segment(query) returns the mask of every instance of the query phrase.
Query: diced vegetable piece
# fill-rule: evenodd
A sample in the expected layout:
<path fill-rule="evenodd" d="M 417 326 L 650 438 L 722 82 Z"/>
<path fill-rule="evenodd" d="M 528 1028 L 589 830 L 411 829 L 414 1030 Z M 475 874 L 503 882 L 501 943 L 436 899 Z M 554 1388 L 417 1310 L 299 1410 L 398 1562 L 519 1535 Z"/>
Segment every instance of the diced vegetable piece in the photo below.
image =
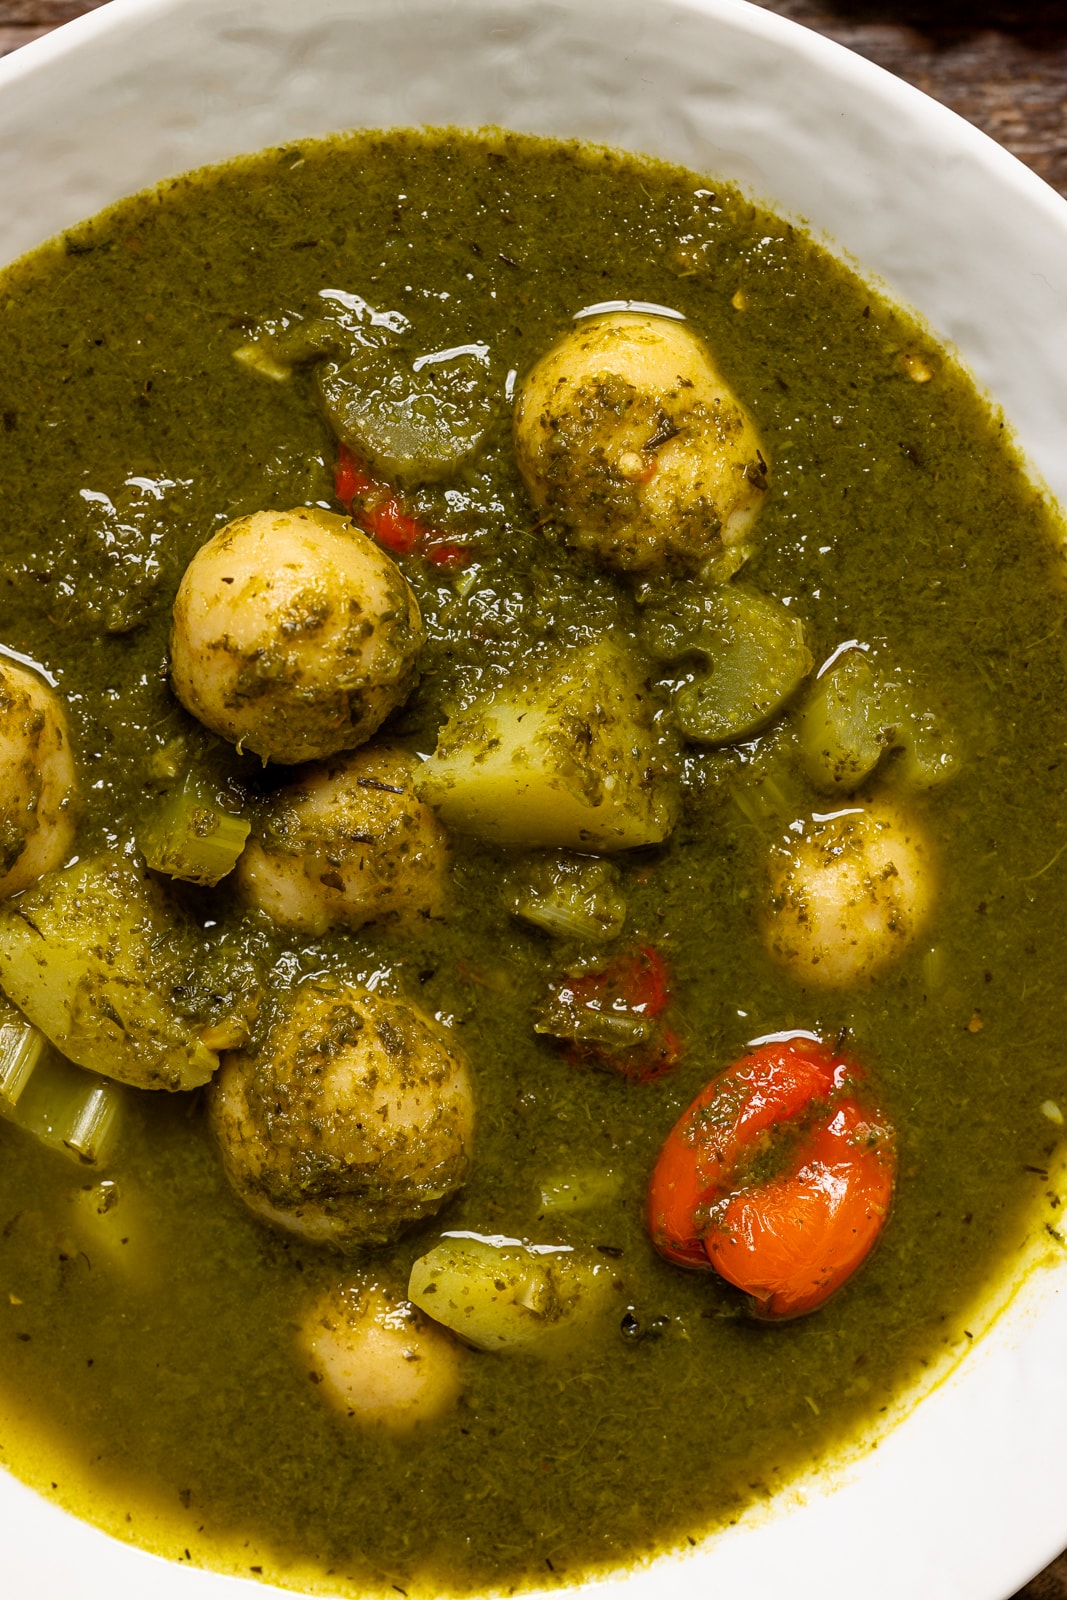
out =
<path fill-rule="evenodd" d="M 606 1169 L 585 1169 L 575 1172 L 555 1175 L 543 1180 L 540 1186 L 540 1204 L 545 1213 L 554 1213 L 590 1210 L 607 1204 L 615 1199 L 621 1189 L 621 1180 L 618 1174 Z"/>
<path fill-rule="evenodd" d="M 626 902 L 620 891 L 618 870 L 609 862 L 593 858 L 554 854 L 530 859 L 516 876 L 507 899 L 514 914 L 555 937 L 606 943 L 618 936 L 625 922 Z"/>
<path fill-rule="evenodd" d="M 778 601 L 737 584 L 706 591 L 676 584 L 667 603 L 648 609 L 642 635 L 651 654 L 667 663 L 696 658 L 701 665 L 673 690 L 672 713 L 676 726 L 690 740 L 711 745 L 727 744 L 757 734 L 785 707 L 811 669 L 812 661 L 801 621 Z"/>
<path fill-rule="evenodd" d="M 174 878 L 213 887 L 234 869 L 250 831 L 249 822 L 220 808 L 208 786 L 191 771 L 146 824 L 137 841 L 149 867 Z"/>
<path fill-rule="evenodd" d="M 561 1335 L 574 1333 L 604 1307 L 613 1277 L 608 1267 L 571 1250 L 540 1251 L 518 1243 L 499 1243 L 477 1238 L 449 1238 L 413 1263 L 407 1297 L 426 1314 L 480 1350 L 542 1349 L 546 1354 L 557 1348 Z"/>
<path fill-rule="evenodd" d="M 254 341 L 236 348 L 233 353 L 235 360 L 260 376 L 276 382 L 284 382 L 292 376 L 292 366 L 277 359 L 266 342 Z"/>
<path fill-rule="evenodd" d="M 0 1113 L 7 1115 L 13 1112 L 47 1045 L 46 1036 L 0 996 Z"/>
<path fill-rule="evenodd" d="M 110 1152 L 117 1129 L 122 1094 L 118 1087 L 82 1070 L 62 1058 L 50 1046 L 41 1031 L 0 998 L 0 1115 L 48 1146 L 82 1163 L 101 1165 Z"/>
<path fill-rule="evenodd" d="M 879 688 L 873 669 L 864 652 L 850 649 L 814 686 L 806 700 L 799 721 L 799 737 L 806 769 L 813 782 L 823 790 L 851 793 L 872 773 L 885 751 L 887 739 L 881 724 Z"/>
<path fill-rule="evenodd" d="M 324 362 L 317 376 L 325 412 L 338 437 L 366 457 L 377 470 L 391 480 L 425 482 L 447 477 L 480 445 L 493 414 L 485 362 L 478 346 L 405 361 L 396 350 L 358 348 L 349 360 Z"/>
<path fill-rule="evenodd" d="M 852 793 L 870 777 L 888 752 L 896 753 L 889 776 L 904 788 L 930 788 L 953 774 L 958 763 L 954 742 L 942 719 L 931 711 L 917 711 L 915 691 L 898 676 L 882 673 L 862 650 L 850 649 L 819 679 L 806 699 L 799 721 L 800 745 L 806 771 L 813 782 L 826 792 Z"/>
<path fill-rule="evenodd" d="M 505 845 L 599 851 L 629 849 L 662 841 L 672 829 L 676 808 L 676 783 L 653 720 L 653 702 L 634 663 L 622 650 L 607 641 L 570 653 L 546 671 L 540 681 L 512 680 L 487 693 L 444 726 L 434 756 L 424 764 L 415 786 L 419 795 L 439 813 L 447 826 Z"/>
<path fill-rule="evenodd" d="M 681 1040 L 661 1021 L 670 999 L 669 975 L 661 954 L 651 946 L 643 946 L 625 951 L 606 964 L 566 973 L 552 987 L 549 998 L 535 1022 L 535 1032 L 568 1042 L 570 1058 L 575 1064 L 603 1067 L 631 1080 L 645 1081 L 659 1076 L 676 1064 L 681 1054 Z"/>
<path fill-rule="evenodd" d="M 894 759 L 892 773 L 893 780 L 904 787 L 925 789 L 934 787 L 953 776 L 960 764 L 956 742 L 944 719 L 934 711 L 917 709 L 915 691 L 898 679 L 886 679 L 882 698 L 883 714 L 890 725 L 889 746 L 900 753 Z"/>
<path fill-rule="evenodd" d="M 194 958 L 190 935 L 158 886 L 121 857 L 101 856 L 48 875 L 0 911 L 0 984 L 19 1008 L 71 1060 L 98 1073 L 144 1088 L 189 1089 L 207 1082 L 217 1066 L 217 1056 L 203 1045 L 193 1022 L 179 1011 L 175 997 Z"/>

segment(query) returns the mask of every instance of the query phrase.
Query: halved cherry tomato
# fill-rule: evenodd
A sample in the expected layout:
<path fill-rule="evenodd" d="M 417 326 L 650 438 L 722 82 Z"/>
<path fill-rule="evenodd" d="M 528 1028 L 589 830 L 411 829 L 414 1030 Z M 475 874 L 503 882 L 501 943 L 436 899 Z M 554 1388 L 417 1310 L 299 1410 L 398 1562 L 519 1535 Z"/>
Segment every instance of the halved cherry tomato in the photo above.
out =
<path fill-rule="evenodd" d="M 864 1075 L 856 1064 L 817 1041 L 795 1038 L 765 1043 L 714 1079 L 686 1110 L 666 1140 L 653 1173 L 649 1195 L 649 1229 L 656 1248 L 669 1259 L 690 1268 L 713 1269 L 752 1297 L 754 1314 L 775 1320 L 815 1309 L 857 1269 L 871 1249 L 888 1213 L 895 1172 L 894 1135 L 883 1115 L 863 1105 L 855 1092 Z"/>

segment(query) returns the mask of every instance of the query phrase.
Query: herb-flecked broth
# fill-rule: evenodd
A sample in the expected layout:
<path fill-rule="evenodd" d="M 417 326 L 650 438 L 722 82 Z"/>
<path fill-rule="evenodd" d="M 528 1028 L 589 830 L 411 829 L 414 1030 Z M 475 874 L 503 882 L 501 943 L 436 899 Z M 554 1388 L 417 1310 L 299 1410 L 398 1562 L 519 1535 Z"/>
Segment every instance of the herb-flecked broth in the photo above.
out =
<path fill-rule="evenodd" d="M 122 1141 L 107 1172 L 123 1190 L 130 1240 L 110 1258 L 86 1243 L 71 1197 L 88 1179 L 0 1122 L 0 1436 L 7 1465 L 81 1514 L 181 1561 L 354 1588 L 475 1590 L 550 1582 L 698 1538 L 855 1433 L 936 1361 L 967 1346 L 967 1315 L 1037 1213 L 1055 1133 L 1041 1106 L 1067 1094 L 1059 1045 L 1064 619 L 1052 514 L 1019 469 L 998 421 L 936 344 L 804 236 L 718 182 L 597 152 L 508 137 L 390 135 L 287 148 L 174 182 L 108 211 L 7 272 L 0 325 L 1 641 L 54 674 L 71 713 L 80 773 L 80 853 L 131 849 L 139 818 L 158 795 L 159 755 L 190 724 L 165 675 L 171 602 L 191 554 L 225 522 L 265 507 L 331 506 L 335 444 L 303 374 L 275 383 L 232 358 L 252 330 L 339 291 L 406 317 L 425 352 L 485 342 L 496 405 L 487 448 L 456 480 L 411 494 L 416 511 L 473 555 L 462 573 L 399 556 L 429 627 L 420 688 L 390 726 L 414 750 L 431 751 L 446 706 L 570 641 L 637 636 L 634 590 L 537 523 L 513 464 L 508 397 L 514 382 L 587 305 L 646 300 L 684 314 L 707 340 L 766 441 L 773 477 L 747 578 L 803 617 L 816 661 L 856 639 L 907 674 L 953 731 L 963 756 L 953 781 L 914 799 L 939 859 L 937 914 L 922 943 L 885 976 L 854 991 L 807 990 L 772 964 L 759 928 L 768 852 L 791 818 L 828 805 L 797 773 L 790 717 L 740 747 L 684 753 L 684 815 L 668 846 L 619 857 L 629 937 L 667 954 L 686 1055 L 672 1073 L 645 1084 L 575 1067 L 530 1025 L 550 979 L 575 954 L 508 915 L 506 853 L 457 840 L 449 915 L 419 935 L 381 928 L 299 942 L 246 920 L 222 886 L 183 893 L 203 939 L 190 989 L 222 985 L 235 962 L 267 975 L 277 991 L 329 970 L 414 998 L 456 1030 L 476 1077 L 479 1122 L 473 1175 L 447 1210 L 374 1258 L 398 1283 L 443 1228 L 592 1247 L 617 1271 L 617 1310 L 566 1357 L 464 1355 L 462 1401 L 451 1420 L 403 1440 L 357 1431 L 324 1407 L 293 1339 L 302 1305 L 345 1270 L 336 1258 L 261 1227 L 228 1190 L 195 1095 L 130 1095 Z M 756 1037 L 793 1028 L 848 1038 L 897 1128 L 900 1176 L 891 1221 L 864 1270 L 814 1316 L 772 1328 L 748 1321 L 725 1283 L 674 1268 L 651 1251 L 643 1221 L 647 1176 L 667 1130 L 702 1085 Z M 543 1181 L 598 1166 L 620 1175 L 616 1198 L 562 1218 L 542 1212 Z"/>

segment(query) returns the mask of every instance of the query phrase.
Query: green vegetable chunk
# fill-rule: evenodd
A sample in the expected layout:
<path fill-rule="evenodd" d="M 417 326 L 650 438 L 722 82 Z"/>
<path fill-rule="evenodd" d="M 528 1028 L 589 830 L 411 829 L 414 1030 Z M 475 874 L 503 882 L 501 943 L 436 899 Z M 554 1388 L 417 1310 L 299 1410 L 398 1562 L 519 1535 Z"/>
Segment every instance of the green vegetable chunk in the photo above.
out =
<path fill-rule="evenodd" d="M 555 937 L 602 943 L 610 942 L 621 932 L 626 916 L 626 902 L 620 891 L 618 870 L 609 862 L 597 859 L 554 854 L 529 859 L 513 881 L 508 901 L 514 915 Z"/>
<path fill-rule="evenodd" d="M 64 1060 L 49 1045 L 43 1033 L 0 996 L 0 1115 L 45 1145 L 83 1164 L 101 1165 L 110 1153 L 120 1118 L 122 1091 Z"/>
<path fill-rule="evenodd" d="M 883 755 L 887 744 L 880 717 L 879 688 L 873 668 L 862 651 L 850 650 L 814 685 L 805 702 L 799 720 L 799 736 L 805 767 L 812 781 L 823 790 L 851 793 L 871 774 Z"/>
<path fill-rule="evenodd" d="M 608 1267 L 567 1249 L 541 1251 L 514 1241 L 497 1242 L 478 1238 L 447 1239 L 413 1264 L 407 1296 L 418 1308 L 478 1349 L 489 1351 L 539 1348 L 545 1354 L 557 1349 L 564 1335 L 573 1334 L 604 1308 L 613 1278 Z"/>
<path fill-rule="evenodd" d="M 493 412 L 488 391 L 484 347 L 475 346 L 404 360 L 397 351 L 360 347 L 348 361 L 326 361 L 318 371 L 319 389 L 326 415 L 336 434 L 390 481 L 433 482 L 447 477 L 480 446 Z"/>
<path fill-rule="evenodd" d="M 647 609 L 643 640 L 653 656 L 667 663 L 694 659 L 698 664 L 673 687 L 672 714 L 676 726 L 689 740 L 710 745 L 728 744 L 755 735 L 783 710 L 812 668 L 802 622 L 778 601 L 738 584 L 707 591 L 678 584 L 664 598 Z"/>
<path fill-rule="evenodd" d="M 250 829 L 249 822 L 220 808 L 209 788 L 192 772 L 146 822 L 137 839 L 149 867 L 174 878 L 206 886 L 214 886 L 232 871 L 244 848 Z"/>
<path fill-rule="evenodd" d="M 886 776 L 903 788 L 931 788 L 951 776 L 959 765 L 954 742 L 940 715 L 930 710 L 917 710 L 915 692 L 900 676 L 881 672 L 862 650 L 850 649 L 817 681 L 804 702 L 797 728 L 805 770 L 813 783 L 826 792 L 853 793 L 871 776 L 889 753 L 895 756 Z"/>
<path fill-rule="evenodd" d="M 589 1210 L 606 1206 L 616 1199 L 622 1187 L 620 1174 L 601 1168 L 591 1168 L 552 1175 L 542 1180 L 539 1188 L 541 1209 L 547 1213 L 565 1213 Z"/>
<path fill-rule="evenodd" d="M 450 719 L 440 734 L 437 749 L 418 774 L 415 790 L 453 829 L 505 845 L 615 851 L 662 842 L 673 826 L 677 803 L 675 779 L 664 743 L 653 723 L 653 701 L 632 658 L 609 642 L 565 654 L 535 681 L 513 679 L 480 697 L 471 707 Z"/>
<path fill-rule="evenodd" d="M 121 857 L 102 856 L 50 874 L 0 911 L 0 982 L 9 997 L 66 1057 L 98 1074 L 143 1088 L 178 1090 L 194 1088 L 210 1080 L 218 1057 L 199 1040 L 194 1022 L 179 1011 L 174 997 L 193 961 L 189 938 L 159 887 Z"/>

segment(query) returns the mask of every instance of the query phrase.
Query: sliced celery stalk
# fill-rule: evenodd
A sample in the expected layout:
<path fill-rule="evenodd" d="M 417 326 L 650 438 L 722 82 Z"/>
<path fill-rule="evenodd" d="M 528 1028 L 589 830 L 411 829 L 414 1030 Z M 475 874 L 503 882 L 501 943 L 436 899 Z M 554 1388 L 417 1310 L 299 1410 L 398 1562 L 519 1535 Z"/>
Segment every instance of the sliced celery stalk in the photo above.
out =
<path fill-rule="evenodd" d="M 0 1025 L 0 1115 L 47 1146 L 85 1165 L 101 1165 L 107 1158 L 117 1134 L 122 1092 L 115 1084 L 74 1066 L 50 1047 L 41 1032 L 11 1008 L 5 1007 Z"/>
<path fill-rule="evenodd" d="M 930 788 L 952 776 L 959 766 L 954 737 L 936 713 L 917 708 L 915 691 L 903 677 L 881 673 L 863 652 L 851 648 L 818 681 L 806 699 L 797 725 L 801 752 L 808 777 L 825 792 L 852 793 L 879 769 L 879 775 L 903 788 Z M 881 761 L 892 753 L 893 759 L 883 772 Z"/>
<path fill-rule="evenodd" d="M 552 1213 L 583 1211 L 606 1205 L 616 1198 L 621 1188 L 621 1177 L 610 1170 L 592 1168 L 548 1177 L 540 1183 L 540 1199 L 542 1211 Z"/>
<path fill-rule="evenodd" d="M 815 784 L 824 791 L 850 793 L 863 783 L 880 761 L 889 741 L 882 725 L 879 687 L 872 666 L 860 650 L 848 650 L 831 670 L 818 680 L 804 704 L 798 728 L 801 750 L 807 772 Z"/>
<path fill-rule="evenodd" d="M 407 362 L 396 351 L 358 346 L 347 361 L 328 361 L 318 371 L 319 390 L 325 413 L 336 434 L 388 480 L 426 482 L 447 478 L 479 447 L 494 413 L 487 368 L 475 345 Z"/>
<path fill-rule="evenodd" d="M 652 655 L 665 662 L 696 661 L 686 680 L 675 684 L 671 711 L 678 730 L 689 740 L 715 746 L 747 739 L 762 730 L 782 711 L 811 669 L 812 661 L 800 619 L 781 603 L 746 586 L 731 584 L 705 591 L 694 585 L 677 585 L 661 602 L 648 605 L 641 636 Z"/>
<path fill-rule="evenodd" d="M 0 997 L 0 1114 L 9 1115 L 13 1113 L 39 1061 L 47 1042 L 43 1033 Z"/>
<path fill-rule="evenodd" d="M 560 854 L 530 858 L 515 875 L 509 901 L 513 914 L 554 937 L 608 943 L 622 931 L 626 915 L 626 902 L 619 890 L 619 875 L 612 863 L 594 858 L 571 857 Z"/>
<path fill-rule="evenodd" d="M 194 773 L 190 773 L 147 823 L 137 840 L 149 867 L 171 877 L 205 886 L 213 886 L 232 871 L 244 848 L 250 829 L 250 823 L 221 809 L 208 789 Z"/>

